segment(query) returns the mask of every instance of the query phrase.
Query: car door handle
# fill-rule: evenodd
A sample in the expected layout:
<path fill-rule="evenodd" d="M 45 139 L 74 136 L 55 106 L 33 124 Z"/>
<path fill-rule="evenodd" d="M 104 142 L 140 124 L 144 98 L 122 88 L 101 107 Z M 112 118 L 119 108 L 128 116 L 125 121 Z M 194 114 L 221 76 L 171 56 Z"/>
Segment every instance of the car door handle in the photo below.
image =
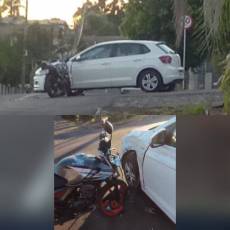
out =
<path fill-rule="evenodd" d="M 136 62 L 141 62 L 143 60 L 141 59 L 136 59 L 132 61 Z"/>
<path fill-rule="evenodd" d="M 104 62 L 106 63 L 102 63 L 101 65 L 106 66 L 112 64 L 108 62 Z"/>

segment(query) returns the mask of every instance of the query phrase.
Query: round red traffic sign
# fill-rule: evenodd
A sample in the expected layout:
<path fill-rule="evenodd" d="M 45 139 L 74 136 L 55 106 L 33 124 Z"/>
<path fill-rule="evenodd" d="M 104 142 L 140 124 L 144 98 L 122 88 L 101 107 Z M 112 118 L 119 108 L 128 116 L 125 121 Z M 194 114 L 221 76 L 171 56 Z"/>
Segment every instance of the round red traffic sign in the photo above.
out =
<path fill-rule="evenodd" d="M 185 16 L 184 21 L 184 25 L 185 29 L 189 29 L 192 25 L 192 18 L 189 16 Z"/>

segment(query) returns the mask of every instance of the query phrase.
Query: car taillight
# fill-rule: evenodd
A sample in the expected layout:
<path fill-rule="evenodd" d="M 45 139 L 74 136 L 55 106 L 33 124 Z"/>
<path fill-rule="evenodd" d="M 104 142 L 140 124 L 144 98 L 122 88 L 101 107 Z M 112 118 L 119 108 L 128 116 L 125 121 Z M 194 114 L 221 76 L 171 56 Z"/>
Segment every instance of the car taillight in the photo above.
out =
<path fill-rule="evenodd" d="M 162 63 L 167 64 L 171 64 L 172 60 L 172 57 L 167 55 L 165 55 L 158 58 L 160 59 Z"/>

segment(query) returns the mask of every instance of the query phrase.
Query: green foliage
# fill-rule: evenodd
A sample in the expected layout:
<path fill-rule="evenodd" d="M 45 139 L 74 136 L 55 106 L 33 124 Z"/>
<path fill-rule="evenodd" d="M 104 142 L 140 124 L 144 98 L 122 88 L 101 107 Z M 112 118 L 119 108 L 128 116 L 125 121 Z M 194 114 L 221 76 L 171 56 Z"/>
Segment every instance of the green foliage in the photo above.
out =
<path fill-rule="evenodd" d="M 204 105 L 203 104 L 199 104 L 197 105 L 193 105 L 184 107 L 182 113 L 182 115 L 205 115 L 206 111 L 206 109 Z"/>
<path fill-rule="evenodd" d="M 32 59 L 36 60 L 40 60 L 47 59 L 52 56 L 52 52 L 54 48 L 53 45 L 53 34 L 52 27 L 46 27 L 42 26 L 37 23 L 33 24 L 28 28 L 27 45 L 29 55 Z"/>
<path fill-rule="evenodd" d="M 201 52 L 201 50 L 197 47 L 199 47 L 200 41 L 196 39 L 196 32 L 199 25 L 199 23 L 203 23 L 203 14 L 202 10 L 203 0 L 186 0 L 189 5 L 189 9 L 187 10 L 187 14 L 188 14 L 192 17 L 193 21 L 193 23 L 192 28 L 188 29 L 187 32 L 187 41 L 186 64 L 186 69 L 190 68 L 188 67 L 193 67 L 193 68 L 198 66 L 205 60 L 207 56 L 207 52 Z M 181 46 L 181 53 L 183 49 L 181 44 Z"/>
<path fill-rule="evenodd" d="M 22 37 L 18 36 L 18 41 L 16 44 L 12 45 L 10 41 L 10 38 L 4 40 L 0 40 L 0 82 L 4 84 L 9 84 L 13 86 L 14 86 L 20 83 L 20 81 L 22 61 L 21 54 L 22 56 Z"/>
<path fill-rule="evenodd" d="M 215 23 L 208 25 L 205 19 L 204 13 L 205 9 L 204 10 L 204 5 L 201 6 L 197 12 L 197 22 L 195 26 L 194 40 L 195 39 L 196 40 L 197 48 L 198 51 L 200 55 L 204 55 L 205 54 L 209 56 L 213 56 L 217 54 L 218 53 L 222 53 L 222 56 L 226 56 L 230 48 L 230 1 L 228 0 L 224 0 L 224 2 L 220 12 L 220 15 L 218 19 L 218 23 Z M 214 13 L 216 9 L 212 9 L 210 6 L 210 11 L 214 10 Z M 211 21 L 215 20 L 211 18 L 207 20 Z M 190 0 L 190 2 L 195 2 L 195 0 Z M 209 17 L 214 17 L 211 13 Z M 214 28 L 217 27 L 217 29 Z M 213 25 L 216 24 L 218 25 Z"/>
<path fill-rule="evenodd" d="M 18 85 L 20 82 L 20 78 L 22 73 L 23 49 L 23 31 L 19 31 L 17 34 L 13 34 L 0 41 L 0 82 L 4 84 Z M 26 44 L 28 52 L 28 55 L 26 59 L 26 82 L 29 82 L 29 76 L 36 62 L 43 60 L 47 60 L 52 58 L 54 49 L 53 42 L 53 32 L 52 27 L 39 25 L 40 24 L 33 24 L 29 26 L 27 36 Z"/>
<path fill-rule="evenodd" d="M 87 17 L 85 21 L 84 31 L 84 35 L 88 35 L 102 36 L 115 35 L 119 34 L 118 26 L 109 20 L 108 21 L 108 16 L 101 13 L 96 13 L 92 11 L 87 14 Z"/>
<path fill-rule="evenodd" d="M 130 0 L 126 8 L 125 15 L 121 26 L 121 30 L 124 35 L 132 39 L 160 40 L 165 41 L 171 46 L 175 46 L 175 34 L 173 18 L 172 1 L 168 0 L 167 1 L 149 0 L 142 1 L 136 0 Z"/>
<path fill-rule="evenodd" d="M 79 27 L 81 25 L 83 16 L 85 12 L 85 18 L 84 29 L 83 34 L 86 35 L 105 36 L 114 35 L 120 35 L 119 26 L 124 15 L 124 5 L 125 5 L 123 0 L 115 0 L 111 1 L 105 0 L 99 0 L 96 2 L 87 1 L 82 7 L 78 8 L 74 15 L 75 27 Z"/>
<path fill-rule="evenodd" d="M 175 1 L 169 0 L 162 1 L 154 0 L 148 0 L 144 1 L 134 0 L 130 0 L 126 8 L 125 16 L 122 23 L 121 28 L 122 33 L 128 37 L 132 39 L 162 40 L 170 46 L 175 49 L 176 37 L 176 30 L 174 26 L 175 14 L 174 16 L 173 3 Z M 187 31 L 187 37 L 186 68 L 199 66 L 205 58 L 206 54 L 205 52 L 202 56 L 199 49 L 197 49 L 197 40 L 194 39 L 194 34 L 196 30 L 196 27 L 200 19 L 200 10 L 202 6 L 202 0 L 187 0 L 190 6 L 187 13 L 192 16 L 193 20 L 193 27 Z M 177 51 L 183 57 L 183 39 L 182 39 Z"/>
<path fill-rule="evenodd" d="M 1 7 L 0 5 L 0 18 L 2 17 L 2 13 L 7 13 L 8 16 L 16 16 L 16 17 L 20 16 L 20 9 L 22 6 L 22 1 L 20 0 L 3 0 L 3 3 Z"/>
<path fill-rule="evenodd" d="M 226 65 L 224 73 L 222 82 L 221 83 L 221 88 L 224 93 L 224 103 L 225 113 L 226 111 L 229 115 L 230 113 L 230 56 L 229 54 L 226 61 Z"/>

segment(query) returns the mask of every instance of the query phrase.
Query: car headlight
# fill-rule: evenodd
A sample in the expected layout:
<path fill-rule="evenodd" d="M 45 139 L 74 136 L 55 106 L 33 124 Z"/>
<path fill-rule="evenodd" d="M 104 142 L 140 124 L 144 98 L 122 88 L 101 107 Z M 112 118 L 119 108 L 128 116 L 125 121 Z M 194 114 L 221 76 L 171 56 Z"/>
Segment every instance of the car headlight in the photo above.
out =
<path fill-rule="evenodd" d="M 36 71 L 35 75 L 38 76 L 43 76 L 49 74 L 49 70 L 47 69 L 44 70 Z"/>

